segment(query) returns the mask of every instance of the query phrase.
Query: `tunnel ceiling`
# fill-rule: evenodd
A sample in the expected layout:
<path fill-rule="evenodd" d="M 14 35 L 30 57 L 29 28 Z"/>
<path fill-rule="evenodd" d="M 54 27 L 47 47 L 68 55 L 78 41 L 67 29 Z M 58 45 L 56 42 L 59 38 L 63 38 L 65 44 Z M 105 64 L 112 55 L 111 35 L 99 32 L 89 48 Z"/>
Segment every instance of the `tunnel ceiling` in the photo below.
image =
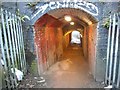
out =
<path fill-rule="evenodd" d="M 67 23 L 64 19 L 65 14 L 66 15 L 70 15 L 71 16 L 73 21 L 76 23 L 77 23 L 78 26 L 81 25 L 84 27 L 93 23 L 96 23 L 97 22 L 95 18 L 91 15 L 82 10 L 78 9 L 68 8 L 64 8 L 60 9 L 56 9 L 48 12 L 48 14 L 56 18 L 61 21 L 66 25 L 67 25 Z"/>
<path fill-rule="evenodd" d="M 85 27 L 94 23 L 97 23 L 96 19 L 91 15 L 84 11 L 79 9 L 67 8 L 60 8 L 62 9 L 57 9 L 49 11 L 47 14 L 48 14 L 62 22 L 63 22 L 63 34 L 67 33 L 68 32 L 71 30 L 75 30 L 79 29 L 84 30 L 84 26 Z M 65 15 L 70 15 L 72 17 L 72 21 L 76 23 L 74 24 L 76 25 L 72 26 L 68 23 L 70 22 L 65 21 L 64 18 Z"/>

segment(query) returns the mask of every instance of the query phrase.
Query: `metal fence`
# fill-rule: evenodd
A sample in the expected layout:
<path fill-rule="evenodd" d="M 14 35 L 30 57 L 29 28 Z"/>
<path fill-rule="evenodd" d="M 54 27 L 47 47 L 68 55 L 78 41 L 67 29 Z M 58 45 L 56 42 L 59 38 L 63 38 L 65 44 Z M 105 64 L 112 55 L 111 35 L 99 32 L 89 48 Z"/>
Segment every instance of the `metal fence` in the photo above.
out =
<path fill-rule="evenodd" d="M 4 88 L 13 88 L 17 87 L 17 86 L 19 82 L 23 77 L 23 76 L 26 72 L 26 64 L 25 55 L 23 39 L 22 28 L 21 20 L 20 17 L 16 16 L 16 15 L 11 13 L 6 10 L 1 9 L 0 15 L 1 19 L 0 28 L 0 41 L 2 56 L 1 61 L 3 69 L 4 72 L 2 73 L 4 74 L 3 77 L 5 84 Z"/>
<path fill-rule="evenodd" d="M 106 72 L 105 83 L 109 86 L 117 88 L 120 88 L 120 13 L 116 13 L 118 14 L 111 15 L 110 18 L 110 23 L 108 36 L 108 40 L 107 55 L 106 70 Z"/>

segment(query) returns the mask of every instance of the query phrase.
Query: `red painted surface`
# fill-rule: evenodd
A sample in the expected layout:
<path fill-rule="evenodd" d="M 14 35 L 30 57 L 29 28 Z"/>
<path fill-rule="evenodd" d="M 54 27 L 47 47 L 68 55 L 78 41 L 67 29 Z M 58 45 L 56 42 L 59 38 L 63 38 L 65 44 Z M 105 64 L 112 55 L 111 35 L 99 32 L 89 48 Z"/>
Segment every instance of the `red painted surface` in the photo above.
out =
<path fill-rule="evenodd" d="M 62 53 L 62 31 L 61 27 L 62 23 L 56 19 L 51 16 L 47 14 L 46 14 L 40 18 L 38 19 L 40 20 L 37 20 L 34 26 L 35 30 L 35 43 L 36 45 L 34 46 L 38 47 L 35 49 L 37 49 L 36 51 L 38 59 L 39 65 L 43 67 L 41 68 L 40 68 L 40 71 L 43 71 L 45 70 L 50 66 L 58 59 L 59 59 Z M 41 69 L 44 69 L 42 70 Z"/>

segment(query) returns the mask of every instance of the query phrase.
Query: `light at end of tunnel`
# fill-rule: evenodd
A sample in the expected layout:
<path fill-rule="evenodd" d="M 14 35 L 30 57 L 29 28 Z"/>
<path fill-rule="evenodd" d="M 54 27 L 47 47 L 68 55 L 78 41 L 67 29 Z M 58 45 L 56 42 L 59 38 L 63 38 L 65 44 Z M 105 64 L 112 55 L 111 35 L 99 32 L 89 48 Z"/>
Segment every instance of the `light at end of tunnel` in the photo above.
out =
<path fill-rule="evenodd" d="M 65 20 L 69 22 L 70 21 L 73 19 L 69 16 L 67 14 L 64 18 Z"/>
<path fill-rule="evenodd" d="M 70 25 L 74 25 L 74 22 L 70 22 Z"/>

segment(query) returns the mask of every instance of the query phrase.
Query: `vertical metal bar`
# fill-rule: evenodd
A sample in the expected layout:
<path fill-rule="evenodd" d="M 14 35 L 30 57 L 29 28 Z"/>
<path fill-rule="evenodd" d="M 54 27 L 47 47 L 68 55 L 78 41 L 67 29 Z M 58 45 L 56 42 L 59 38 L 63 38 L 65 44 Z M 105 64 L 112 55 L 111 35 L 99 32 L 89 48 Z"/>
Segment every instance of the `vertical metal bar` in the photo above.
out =
<path fill-rule="evenodd" d="M 16 52 L 17 56 L 16 54 L 17 58 L 16 56 L 16 62 L 18 66 L 17 65 L 18 70 L 20 67 L 19 66 L 19 62 L 18 64 L 19 60 L 19 56 L 18 47 L 17 41 L 16 30 L 15 23 L 16 23 L 15 19 L 15 15 L 13 13 L 13 28 L 14 28 L 13 32 L 15 41 Z"/>
<path fill-rule="evenodd" d="M 118 61 L 119 59 L 119 64 L 118 75 L 117 84 L 117 88 L 120 88 L 120 56 L 119 58 Z M 118 19 L 118 28 L 119 36 L 119 40 L 120 38 L 120 18 L 119 16 Z M 118 54 L 119 56 L 120 54 L 120 50 Z M 118 16 L 120 15 L 120 13 L 118 13 Z M 120 44 L 119 44 L 118 49 L 120 45 Z M 119 42 L 118 41 L 118 43 L 119 43 Z"/>
<path fill-rule="evenodd" d="M 7 66 L 5 53 L 4 46 L 3 38 L 2 33 L 3 33 L 2 30 L 4 28 L 1 28 L 1 23 L 0 26 L 0 41 L 1 45 L 2 57 L 4 62 L 5 74 L 5 78 L 7 78 L 9 76 L 6 74 L 8 70 Z M 1 7 L 1 17 L 3 13 L 3 9 Z M 8 82 L 6 83 L 9 88 L 10 86 Z M 2 16 L 2 18 L 3 18 L 3 17 Z M 3 26 L 2 25 L 2 27 L 3 27 Z"/>
<path fill-rule="evenodd" d="M 17 37 L 16 40 L 17 38 L 18 50 L 18 55 L 19 59 L 20 69 L 22 72 L 22 62 L 21 64 L 22 60 L 21 62 L 21 55 L 20 44 L 20 40 L 19 36 L 20 38 L 19 34 L 18 21 L 16 14 L 15 16 L 15 22 L 16 20 L 15 24 L 16 28 L 16 33 Z"/>
<path fill-rule="evenodd" d="M 9 48 L 10 47 L 10 56 L 11 56 L 11 59 L 12 61 L 11 61 L 12 62 L 11 65 L 13 66 L 11 68 L 13 68 L 14 74 L 13 74 L 13 78 L 14 78 L 13 82 L 15 83 L 15 85 L 17 85 L 16 79 L 15 79 L 16 76 L 15 76 L 15 64 L 14 64 L 14 58 L 13 58 L 13 48 L 12 48 L 11 35 L 10 35 L 10 27 L 9 27 L 9 23 L 12 20 L 8 17 L 8 12 L 7 11 L 5 13 L 6 14 L 6 25 L 7 25 L 7 31 L 8 32 L 7 35 L 8 35 Z M 10 15 L 10 12 L 9 15 Z M 9 19 L 8 18 L 9 18 Z M 8 20 L 9 20 L 9 21 Z"/>
<path fill-rule="evenodd" d="M 117 59 L 118 55 L 117 57 L 118 53 L 118 49 L 119 39 L 119 26 L 117 21 L 117 26 L 116 35 L 116 39 L 115 52 L 115 57 L 114 62 L 115 60 L 114 65 L 113 75 L 114 73 L 113 78 L 113 85 L 115 83 L 115 79 L 117 75 L 116 70 L 117 66 L 117 62 L 118 58 Z"/>
<path fill-rule="evenodd" d="M 112 19 L 110 15 L 110 25 L 108 33 L 108 41 L 107 52 L 107 56 L 106 67 L 106 71 L 105 82 L 107 85 L 108 76 L 109 70 L 108 72 L 109 68 L 108 70 L 109 66 L 109 62 L 110 52 L 110 48 L 111 36 L 111 25 Z"/>
<path fill-rule="evenodd" d="M 119 64 L 118 75 L 117 84 L 117 88 L 120 88 L 120 58 L 119 60 Z M 120 56 L 120 53 L 119 54 Z"/>
<path fill-rule="evenodd" d="M 15 45 L 16 47 L 15 43 L 14 34 L 14 30 L 15 30 L 13 26 L 13 17 L 14 19 L 13 14 L 11 14 L 10 17 L 11 20 L 10 21 L 11 33 L 12 43 L 13 47 L 12 45 L 13 48 L 14 56 L 15 67 L 17 68 L 18 66 L 16 62 L 17 58 L 17 57 L 16 54 L 17 56 L 16 49 Z"/>
<path fill-rule="evenodd" d="M 22 41 L 21 31 L 20 22 L 20 18 L 18 16 L 18 28 L 19 38 L 20 48 L 20 52 L 21 56 L 20 54 L 21 59 L 22 69 L 23 73 L 24 71 L 24 60 L 23 56 L 22 43 L 21 45 Z"/>
<path fill-rule="evenodd" d="M 12 82 L 12 87 L 14 87 L 13 82 L 11 76 L 11 66 L 10 59 L 9 48 L 8 44 L 7 35 L 6 30 L 7 32 L 5 24 L 4 15 L 2 13 L 2 20 L 3 30 L 5 43 L 5 47 L 7 55 L 8 64 L 7 68 L 8 66 L 8 73 L 10 76 L 10 81 L 8 82 Z M 5 14 L 5 16 L 6 16 L 6 15 Z"/>
<path fill-rule="evenodd" d="M 110 58 L 110 63 L 109 70 L 110 68 L 109 75 L 109 86 L 111 83 L 112 71 L 113 58 L 114 48 L 114 43 L 115 31 L 115 20 L 116 22 L 115 13 L 113 16 L 113 22 L 112 35 L 111 47 Z"/>
<path fill-rule="evenodd" d="M 14 30 L 15 30 L 13 26 L 13 16 L 10 12 L 9 14 L 10 22 L 10 26 L 11 38 L 12 45 L 13 51 L 13 57 L 14 61 L 13 59 L 14 64 L 14 68 L 17 68 L 18 64 L 17 66 L 16 59 L 17 59 L 16 56 L 17 58 L 16 53 L 17 55 L 16 50 L 14 37 Z M 17 80 L 16 80 L 15 84 L 16 84 L 17 87 Z M 16 79 L 17 79 L 18 78 L 14 78 Z"/>
<path fill-rule="evenodd" d="M 22 62 L 23 66 L 23 72 L 24 70 L 24 66 L 25 68 L 24 61 L 24 60 L 23 47 L 22 36 L 21 28 L 20 17 L 18 21 L 19 23 L 19 30 L 20 40 L 21 46 L 20 44 L 22 55 L 22 57 L 21 57 L 23 60 Z"/>
<path fill-rule="evenodd" d="M 22 43 L 20 45 L 21 52 L 21 56 L 23 69 L 24 72 L 24 63 L 23 52 L 22 48 L 23 46 L 21 36 L 22 38 L 21 33 L 21 27 L 20 22 L 20 18 L 18 18 L 19 20 L 18 21 L 19 25 L 18 29 L 19 27 L 19 37 L 20 41 L 18 42 Z"/>
<path fill-rule="evenodd" d="M 24 70 L 26 74 L 26 60 L 25 56 L 24 43 L 23 37 L 22 24 L 20 19 L 20 25 L 21 29 L 20 30 L 21 34 L 21 38 L 22 42 L 21 43 L 23 52 L 24 64 Z"/>

